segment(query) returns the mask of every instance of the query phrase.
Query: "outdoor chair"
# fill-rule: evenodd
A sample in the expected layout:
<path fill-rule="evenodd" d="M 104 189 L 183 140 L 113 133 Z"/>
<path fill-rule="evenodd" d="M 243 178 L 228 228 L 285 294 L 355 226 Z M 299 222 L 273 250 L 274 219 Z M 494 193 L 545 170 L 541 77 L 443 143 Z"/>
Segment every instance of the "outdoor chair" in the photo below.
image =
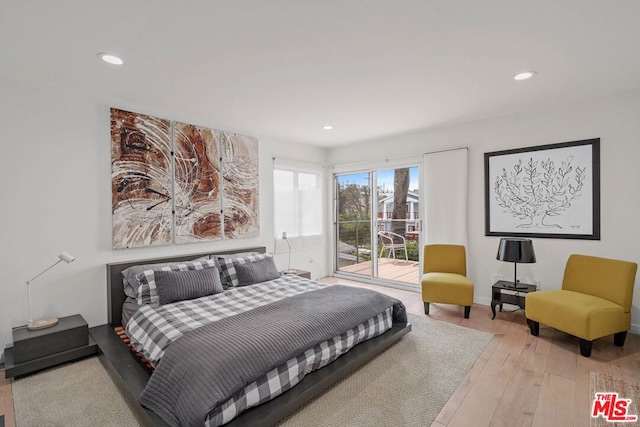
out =
<path fill-rule="evenodd" d="M 378 236 L 380 240 L 380 250 L 379 257 L 382 257 L 383 252 L 385 252 L 388 258 L 393 258 L 395 263 L 396 257 L 396 251 L 404 251 L 405 261 L 408 261 L 408 257 L 405 237 L 393 232 L 387 231 L 379 231 Z"/>

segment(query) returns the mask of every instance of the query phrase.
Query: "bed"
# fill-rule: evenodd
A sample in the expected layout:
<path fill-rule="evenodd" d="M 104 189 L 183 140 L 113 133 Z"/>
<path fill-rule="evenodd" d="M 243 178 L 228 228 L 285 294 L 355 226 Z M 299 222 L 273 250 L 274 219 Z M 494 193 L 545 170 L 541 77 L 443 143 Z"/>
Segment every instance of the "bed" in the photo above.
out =
<path fill-rule="evenodd" d="M 306 313 L 315 302 L 327 298 L 326 306 L 340 305 L 341 301 L 332 301 L 331 298 L 350 299 L 352 291 L 322 284 L 295 276 L 286 276 L 248 286 L 232 287 L 216 295 L 185 301 L 179 301 L 148 310 L 139 310 L 129 321 L 129 334 L 137 346 L 150 336 L 157 337 L 157 328 L 144 333 L 144 323 L 169 311 L 174 313 L 173 320 L 162 319 L 163 324 L 174 322 L 170 328 L 174 337 L 162 337 L 172 345 L 151 345 L 151 350 L 139 348 L 157 370 L 152 374 L 117 335 L 113 328 L 120 326 L 126 297 L 121 272 L 134 265 L 167 262 L 180 262 L 221 255 L 209 252 L 205 253 L 111 264 L 107 266 L 109 324 L 90 330 L 100 349 L 101 360 L 142 423 L 146 425 L 194 424 L 192 419 L 185 418 L 185 411 L 197 411 L 196 402 L 202 391 L 172 390 L 181 381 L 175 381 L 174 374 L 189 386 L 193 383 L 202 382 L 206 392 L 217 393 L 220 386 L 211 387 L 206 384 L 229 383 L 234 395 L 220 400 L 216 410 L 207 411 L 207 425 L 273 425 L 397 341 L 412 328 L 405 318 L 393 319 L 393 311 L 397 306 L 374 309 L 381 311 L 366 322 L 362 322 L 337 334 L 330 350 L 326 350 L 328 340 L 311 345 L 306 341 L 309 328 L 323 329 L 328 318 L 332 327 L 346 327 L 338 324 L 352 315 L 324 313 L 318 314 L 323 328 L 298 320 L 291 324 L 296 308 L 301 307 L 298 311 Z M 263 340 L 261 348 L 274 342 L 269 335 L 273 326 L 261 328 L 265 314 L 270 325 L 281 324 L 280 328 L 300 329 L 295 337 L 287 338 L 284 351 L 297 351 L 295 345 L 309 345 L 308 351 L 301 352 L 305 357 L 281 359 L 282 355 L 276 354 L 273 359 L 284 363 L 285 369 L 278 365 L 243 388 L 234 387 L 232 381 L 246 380 L 245 371 L 255 369 L 251 366 L 239 366 L 238 379 L 225 368 L 216 373 L 216 363 L 212 363 L 204 372 L 223 376 L 224 381 L 199 381 L 203 374 L 193 372 L 188 363 L 174 363 L 194 359 L 193 364 L 207 363 L 190 356 L 199 353 L 189 346 L 204 346 L 203 342 L 210 339 L 220 342 Z M 273 382 L 273 373 L 277 378 L 288 367 L 288 371 L 305 371 L 301 378 L 286 379 L 274 395 L 263 396 L 262 390 Z M 167 401 L 172 405 L 182 396 L 194 393 L 186 406 L 169 408 L 181 418 L 173 418 L 161 408 Z M 265 247 L 256 247 L 221 252 L 227 254 L 254 252 L 264 254 Z M 155 397 L 145 400 L 147 393 L 167 383 L 171 384 L 169 390 L 156 391 Z M 222 346 L 209 345 L 208 350 L 200 349 L 200 353 L 209 353 L 216 349 L 223 353 L 228 345 Z M 195 313 L 205 312 L 216 319 L 207 324 Z M 369 306 L 377 305 L 377 301 L 367 303 L 360 316 L 369 316 Z M 236 305 L 249 306 L 245 311 L 233 312 Z M 165 396 L 165 402 L 156 403 L 158 396 Z M 160 417 L 146 407 L 152 407 L 165 418 Z M 241 329 L 237 325 L 251 325 L 253 321 L 253 327 Z M 330 356 L 315 359 L 312 354 Z M 301 367 L 291 368 L 293 363 L 302 363 Z M 252 365 L 257 358 L 246 357 Z M 371 325 L 364 334 L 363 324 Z M 208 333 L 207 339 L 200 337 L 201 333 Z M 144 408 L 139 402 L 139 398 L 146 402 Z M 347 320 L 355 323 L 358 316 Z M 240 344 L 237 351 L 241 351 L 244 344 Z M 287 316 L 277 315 L 286 311 Z M 304 338 L 303 343 L 295 341 Z M 215 358 L 223 356 L 216 353 Z"/>

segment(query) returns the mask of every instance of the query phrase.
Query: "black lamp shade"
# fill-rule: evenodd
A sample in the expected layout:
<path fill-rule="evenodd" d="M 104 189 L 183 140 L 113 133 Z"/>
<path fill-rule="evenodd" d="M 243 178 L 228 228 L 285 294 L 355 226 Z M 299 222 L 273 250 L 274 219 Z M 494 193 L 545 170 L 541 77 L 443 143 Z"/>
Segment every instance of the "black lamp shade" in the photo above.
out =
<path fill-rule="evenodd" d="M 535 263 L 536 261 L 535 253 L 533 247 L 532 241 L 530 239 L 516 238 L 501 238 L 496 258 L 498 260 L 509 262 L 522 263 Z"/>

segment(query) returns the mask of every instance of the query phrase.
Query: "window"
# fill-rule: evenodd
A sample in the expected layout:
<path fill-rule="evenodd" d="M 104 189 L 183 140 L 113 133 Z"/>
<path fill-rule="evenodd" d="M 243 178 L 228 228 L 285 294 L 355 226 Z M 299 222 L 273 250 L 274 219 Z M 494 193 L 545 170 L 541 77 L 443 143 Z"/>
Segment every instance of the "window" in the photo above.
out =
<path fill-rule="evenodd" d="M 322 234 L 323 203 L 322 182 L 322 168 L 318 166 L 307 165 L 303 166 L 277 160 L 274 164 L 274 238 L 282 239 L 282 233 L 286 232 L 288 237 L 318 236 Z"/>

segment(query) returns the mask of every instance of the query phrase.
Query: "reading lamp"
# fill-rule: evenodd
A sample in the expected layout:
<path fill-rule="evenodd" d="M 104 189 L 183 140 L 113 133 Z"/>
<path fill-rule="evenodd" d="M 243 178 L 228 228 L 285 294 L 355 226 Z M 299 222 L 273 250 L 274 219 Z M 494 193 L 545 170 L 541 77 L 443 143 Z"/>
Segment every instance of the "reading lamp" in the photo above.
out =
<path fill-rule="evenodd" d="M 287 234 L 286 231 L 282 233 L 282 239 L 286 241 L 288 246 L 288 266 L 287 270 L 284 271 L 285 274 L 295 274 L 297 270 L 292 270 L 290 266 L 291 262 L 291 247 L 289 242 L 287 238 Z"/>
<path fill-rule="evenodd" d="M 536 261 L 535 255 L 531 239 L 515 238 L 501 238 L 496 259 L 503 261 L 514 263 L 514 275 L 513 288 L 518 289 L 517 274 L 517 263 L 535 263 Z M 524 287 L 520 287 L 522 290 Z"/>
<path fill-rule="evenodd" d="M 27 286 L 28 296 L 28 324 L 27 328 L 30 330 L 35 330 L 47 328 L 56 325 L 59 319 L 55 318 L 42 319 L 33 321 L 31 317 L 31 305 L 30 286 L 33 281 L 51 269 L 55 266 L 62 261 L 69 263 L 73 262 L 75 259 L 75 257 L 66 252 L 62 252 L 62 253 L 58 255 L 58 260 L 53 264 L 41 272 L 31 279 L 26 282 Z"/>

